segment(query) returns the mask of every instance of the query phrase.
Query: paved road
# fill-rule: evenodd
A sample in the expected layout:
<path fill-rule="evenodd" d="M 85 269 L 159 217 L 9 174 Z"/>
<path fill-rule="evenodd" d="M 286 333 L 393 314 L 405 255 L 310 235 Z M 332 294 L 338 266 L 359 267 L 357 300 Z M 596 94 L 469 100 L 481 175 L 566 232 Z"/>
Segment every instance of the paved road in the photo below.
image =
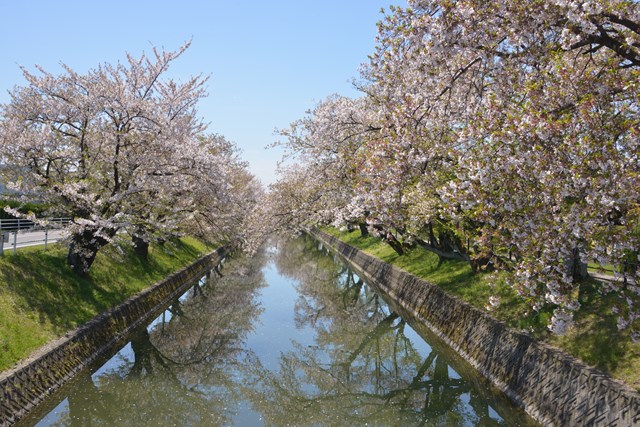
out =
<path fill-rule="evenodd" d="M 16 243 L 16 248 L 38 245 L 44 245 L 45 241 L 45 231 L 22 231 L 17 234 Z M 47 242 L 51 243 L 60 240 L 65 237 L 65 230 L 48 230 Z M 5 251 L 13 249 L 14 233 L 9 233 L 9 241 L 4 243 L 3 247 Z"/>
<path fill-rule="evenodd" d="M 625 278 L 620 275 L 617 276 L 612 274 L 603 273 L 591 271 L 590 270 L 589 275 L 596 279 L 603 280 L 611 282 L 617 282 L 624 283 Z M 635 279 L 627 274 L 626 279 L 627 283 L 635 284 Z"/>

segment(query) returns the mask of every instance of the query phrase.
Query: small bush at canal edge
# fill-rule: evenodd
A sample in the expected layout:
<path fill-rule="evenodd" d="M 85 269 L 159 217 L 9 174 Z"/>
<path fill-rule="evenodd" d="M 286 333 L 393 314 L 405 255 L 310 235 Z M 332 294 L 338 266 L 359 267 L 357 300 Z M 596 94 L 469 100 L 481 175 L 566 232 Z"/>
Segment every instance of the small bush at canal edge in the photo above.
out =
<path fill-rule="evenodd" d="M 126 247 L 122 253 L 109 246 L 99 253 L 87 277 L 80 277 L 74 274 L 66 264 L 67 249 L 59 245 L 54 245 L 46 252 L 43 247 L 19 249 L 16 255 L 6 252 L 4 257 L 0 257 L 0 370 L 5 370 L 45 343 L 60 336 L 86 322 L 101 312 L 118 304 L 128 297 L 160 280 L 168 274 L 189 264 L 211 248 L 192 238 L 185 238 L 161 245 L 151 245 L 147 261 L 137 257 L 131 247 Z"/>
<path fill-rule="evenodd" d="M 505 282 L 505 275 L 498 273 L 485 273 L 473 274 L 468 263 L 460 261 L 446 261 L 439 265 L 437 255 L 417 247 L 400 256 L 388 245 L 373 236 L 362 237 L 359 231 L 345 232 L 325 227 L 324 231 L 380 259 L 421 277 L 486 312 L 491 293 L 499 295 L 500 303 L 490 314 L 515 329 L 524 331 L 580 359 L 587 364 L 596 367 L 640 391 L 640 343 L 633 343 L 627 331 L 619 331 L 617 327 L 617 315 L 612 312 L 612 302 L 609 296 L 599 293 L 600 286 L 595 280 L 582 285 L 580 297 L 581 308 L 575 315 L 576 325 L 563 337 L 552 335 L 546 327 L 551 312 L 535 312 L 519 298 Z"/>

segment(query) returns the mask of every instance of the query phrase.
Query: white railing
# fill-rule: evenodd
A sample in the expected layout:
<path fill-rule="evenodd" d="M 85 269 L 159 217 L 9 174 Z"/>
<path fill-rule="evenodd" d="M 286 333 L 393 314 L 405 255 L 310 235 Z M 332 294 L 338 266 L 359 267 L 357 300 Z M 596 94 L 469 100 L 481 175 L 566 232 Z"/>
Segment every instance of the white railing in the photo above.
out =
<path fill-rule="evenodd" d="M 37 223 L 33 221 L 24 219 L 0 219 L 0 256 L 3 255 L 5 249 L 12 249 L 15 254 L 18 247 L 38 245 L 44 244 L 46 249 L 49 243 L 59 240 L 64 237 L 64 230 L 71 220 L 68 218 L 42 218 Z M 39 222 L 43 222 L 44 226 Z"/>

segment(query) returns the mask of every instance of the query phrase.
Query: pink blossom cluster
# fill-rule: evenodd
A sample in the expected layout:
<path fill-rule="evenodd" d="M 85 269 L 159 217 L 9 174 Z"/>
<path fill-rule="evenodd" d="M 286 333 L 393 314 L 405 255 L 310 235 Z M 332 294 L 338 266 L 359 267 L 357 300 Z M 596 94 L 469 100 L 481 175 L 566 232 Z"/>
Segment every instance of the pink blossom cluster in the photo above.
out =
<path fill-rule="evenodd" d="M 203 233 L 219 241 L 235 238 L 243 232 L 242 223 L 260 191 L 259 185 L 239 157 L 237 148 L 223 136 L 207 133 L 207 127 L 197 115 L 197 104 L 205 95 L 206 78 L 197 76 L 180 83 L 164 77 L 168 67 L 189 47 L 189 42 L 175 52 L 153 50 L 153 55 L 137 58 L 127 55 L 126 63 L 104 64 L 81 75 L 63 64 L 64 73 L 56 76 L 39 67 L 36 74 L 23 69 L 27 84 L 12 91 L 11 101 L 0 109 L 0 161 L 3 178 L 20 198 L 49 204 L 56 214 L 71 217 L 69 264 L 80 273 L 86 273 L 101 247 L 114 241 L 115 236 L 124 232 L 130 235 L 134 244 L 140 246 L 186 233 Z"/>
<path fill-rule="evenodd" d="M 404 242 L 418 243 L 443 257 L 468 260 L 476 270 L 501 269 L 510 272 L 512 287 L 537 310 L 547 308 L 553 311 L 549 328 L 561 334 L 567 331 L 580 304 L 580 288 L 589 262 L 613 266 L 627 278 L 602 287 L 618 296 L 622 326 L 630 328 L 635 336 L 640 328 L 640 292 L 637 271 L 640 230 L 640 149 L 640 4 L 629 0 L 516 2 L 495 0 L 409 0 L 407 8 L 393 8 L 380 23 L 376 49 L 362 69 L 361 98 L 353 99 L 332 95 L 282 132 L 291 156 L 299 160 L 272 188 L 271 199 L 279 215 L 280 227 L 322 223 L 365 224 L 376 230 L 400 252 Z"/>

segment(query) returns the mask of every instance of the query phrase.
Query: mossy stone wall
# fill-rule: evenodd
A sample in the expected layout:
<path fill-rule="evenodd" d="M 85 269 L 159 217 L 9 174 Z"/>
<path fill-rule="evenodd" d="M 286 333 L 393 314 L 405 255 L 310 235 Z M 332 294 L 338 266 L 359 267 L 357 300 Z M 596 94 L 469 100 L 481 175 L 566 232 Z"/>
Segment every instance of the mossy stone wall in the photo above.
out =
<path fill-rule="evenodd" d="M 588 366 L 562 351 L 539 342 L 528 335 L 510 329 L 503 323 L 463 301 L 447 294 L 438 287 L 362 252 L 321 231 L 313 230 L 311 234 L 338 253 L 361 273 L 366 281 L 386 294 L 427 326 L 510 397 L 514 403 L 524 408 L 527 413 L 544 425 L 571 426 L 640 426 L 640 394 L 629 387 Z"/>
<path fill-rule="evenodd" d="M 220 262 L 228 250 L 224 247 L 202 257 L 192 264 L 170 275 L 161 281 L 133 296 L 114 308 L 99 315 L 85 325 L 38 350 L 35 354 L 12 369 L 0 374 L 0 426 L 11 426 L 31 411 L 48 396 L 67 382 L 75 375 L 119 341 L 126 337 L 129 331 L 152 320 L 174 299 L 186 291 L 195 281 Z"/>

